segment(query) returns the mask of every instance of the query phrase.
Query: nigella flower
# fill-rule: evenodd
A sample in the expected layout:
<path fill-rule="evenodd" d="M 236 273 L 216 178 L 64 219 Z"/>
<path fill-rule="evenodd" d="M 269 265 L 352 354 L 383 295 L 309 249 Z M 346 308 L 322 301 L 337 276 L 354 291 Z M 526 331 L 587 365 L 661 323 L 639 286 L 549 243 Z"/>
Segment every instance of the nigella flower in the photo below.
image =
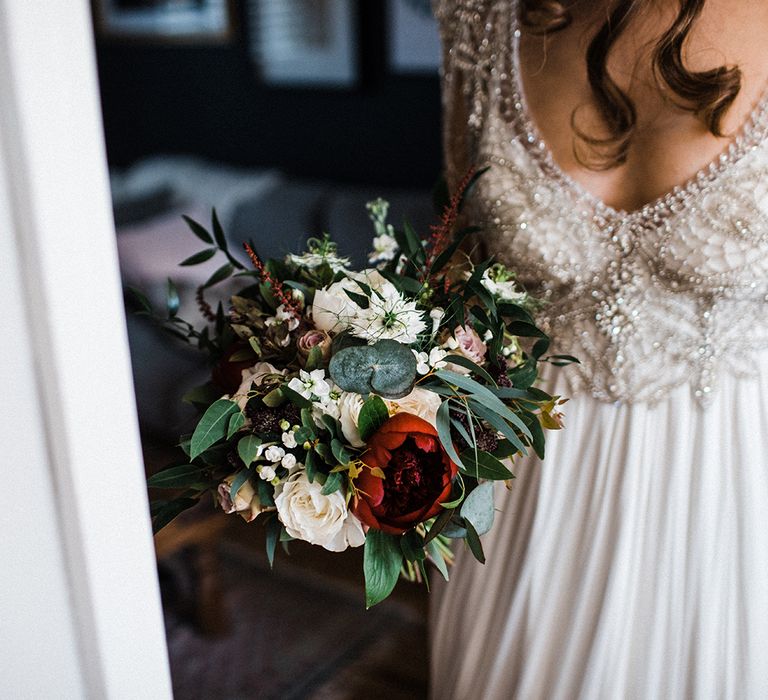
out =
<path fill-rule="evenodd" d="M 350 323 L 351 334 L 369 341 L 376 341 L 384 339 L 392 339 L 404 344 L 416 343 L 417 337 L 427 329 L 423 313 L 418 309 L 415 302 L 405 299 L 391 283 L 387 282 L 374 291 L 371 296 L 368 308 L 360 310 Z"/>

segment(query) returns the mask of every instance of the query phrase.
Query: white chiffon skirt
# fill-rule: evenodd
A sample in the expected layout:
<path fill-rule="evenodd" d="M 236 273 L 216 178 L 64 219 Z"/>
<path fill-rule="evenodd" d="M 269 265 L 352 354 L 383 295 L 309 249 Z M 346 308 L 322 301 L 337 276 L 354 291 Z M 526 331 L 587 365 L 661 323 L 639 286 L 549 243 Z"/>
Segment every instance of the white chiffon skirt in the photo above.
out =
<path fill-rule="evenodd" d="M 516 465 L 514 487 L 497 491 L 497 522 L 483 541 L 488 564 L 478 564 L 467 550 L 460 552 L 449 583 L 433 593 L 431 617 L 431 692 L 434 699 L 466 699 L 768 698 L 768 370 L 758 379 L 723 378 L 710 406 L 704 410 L 693 402 L 688 387 L 679 388 L 657 406 L 607 404 L 583 395 L 566 404 L 566 430 L 550 434 L 545 464 L 527 458 Z"/>

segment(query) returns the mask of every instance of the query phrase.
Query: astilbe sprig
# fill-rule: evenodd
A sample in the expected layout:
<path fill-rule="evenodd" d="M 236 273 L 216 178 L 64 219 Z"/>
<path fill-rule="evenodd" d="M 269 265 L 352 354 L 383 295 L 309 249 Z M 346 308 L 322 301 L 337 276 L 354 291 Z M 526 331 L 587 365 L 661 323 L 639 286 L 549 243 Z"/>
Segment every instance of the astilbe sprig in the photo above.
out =
<path fill-rule="evenodd" d="M 262 282 L 269 285 L 273 293 L 287 311 L 291 313 L 296 317 L 300 317 L 301 313 L 298 305 L 291 295 L 287 294 L 281 282 L 275 279 L 255 252 L 250 245 L 246 242 L 243 246 L 259 276 Z"/>

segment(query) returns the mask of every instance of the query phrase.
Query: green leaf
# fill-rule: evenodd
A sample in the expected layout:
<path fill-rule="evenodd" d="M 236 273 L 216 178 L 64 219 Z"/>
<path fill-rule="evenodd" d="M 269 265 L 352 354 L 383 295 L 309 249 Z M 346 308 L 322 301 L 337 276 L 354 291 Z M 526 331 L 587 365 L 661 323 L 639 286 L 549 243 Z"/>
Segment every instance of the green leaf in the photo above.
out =
<path fill-rule="evenodd" d="M 125 289 L 126 295 L 130 301 L 139 306 L 142 311 L 148 314 L 152 314 L 153 311 L 151 303 L 146 295 L 138 289 L 128 285 Z"/>
<path fill-rule="evenodd" d="M 230 487 L 230 499 L 234 502 L 236 495 L 244 484 L 249 480 L 252 475 L 252 471 L 249 469 L 244 469 L 235 476 Z"/>
<path fill-rule="evenodd" d="M 182 217 L 192 232 L 205 243 L 211 244 L 214 242 L 212 237 L 204 227 L 184 214 Z"/>
<path fill-rule="evenodd" d="M 537 360 L 546 353 L 549 347 L 550 343 L 550 339 L 547 337 L 541 338 L 535 342 L 531 352 L 531 355 Z"/>
<path fill-rule="evenodd" d="M 156 504 L 152 520 L 153 529 L 153 533 L 156 533 L 181 513 L 199 503 L 197 498 L 180 498 L 160 504 Z"/>
<path fill-rule="evenodd" d="M 305 371 L 310 372 L 322 366 L 323 362 L 323 352 L 321 348 L 317 346 L 311 348 L 308 354 L 305 365 Z"/>
<path fill-rule="evenodd" d="M 368 309 L 370 304 L 369 298 L 362 294 L 361 294 L 344 289 L 344 290 L 347 295 L 356 305 L 362 309 Z"/>
<path fill-rule="evenodd" d="M 463 209 L 467 200 L 472 194 L 476 186 L 478 181 L 491 167 L 487 166 L 475 172 L 469 181 L 462 194 L 459 203 L 458 210 L 460 213 Z"/>
<path fill-rule="evenodd" d="M 244 436 L 244 437 L 239 440 L 237 448 L 239 457 L 248 468 L 255 460 L 259 453 L 259 448 L 262 444 L 262 440 L 254 434 Z"/>
<path fill-rule="evenodd" d="M 212 208 L 212 227 L 214 236 L 216 243 L 222 251 L 228 251 L 228 245 L 215 208 Z"/>
<path fill-rule="evenodd" d="M 472 411 L 498 431 L 502 433 L 522 454 L 527 454 L 527 450 L 524 444 L 520 438 L 515 432 L 512 426 L 504 420 L 494 411 L 488 408 L 481 402 L 475 399 L 470 399 L 469 404 Z M 526 426 L 525 431 L 530 436 L 530 432 Z"/>
<path fill-rule="evenodd" d="M 465 521 L 471 523 L 475 531 L 479 535 L 484 534 L 490 530 L 493 524 L 494 518 L 494 486 L 492 482 L 487 481 L 480 484 L 468 494 L 461 508 L 460 512 Z"/>
<path fill-rule="evenodd" d="M 455 511 L 451 509 L 445 509 L 435 518 L 425 538 L 425 544 L 429 543 L 438 535 L 439 535 L 451 519 Z"/>
<path fill-rule="evenodd" d="M 228 440 L 232 438 L 245 423 L 245 416 L 243 412 L 239 412 L 232 415 L 229 420 L 226 438 Z"/>
<path fill-rule="evenodd" d="M 235 268 L 230 263 L 226 263 L 215 271 L 203 285 L 204 288 L 208 288 L 230 277 Z"/>
<path fill-rule="evenodd" d="M 370 529 L 366 537 L 364 551 L 364 569 L 366 593 L 366 610 L 370 608 L 387 598 L 394 588 L 399 578 L 403 557 L 398 541 L 396 537 L 378 530 Z"/>
<path fill-rule="evenodd" d="M 373 395 L 365 401 L 359 413 L 358 420 L 358 429 L 362 440 L 365 442 L 389 419 L 389 412 L 385 403 L 379 396 Z"/>
<path fill-rule="evenodd" d="M 149 488 L 180 488 L 190 486 L 200 482 L 204 469 L 198 465 L 190 464 L 184 464 L 167 468 L 154 474 L 146 480 Z"/>
<path fill-rule="evenodd" d="M 171 278 L 167 278 L 166 301 L 167 311 L 169 317 L 175 317 L 179 309 L 180 301 L 178 291 Z"/>
<path fill-rule="evenodd" d="M 436 376 L 450 385 L 454 385 L 467 391 L 478 399 L 482 404 L 505 420 L 511 423 L 523 432 L 527 437 L 531 437 L 528 429 L 520 418 L 513 412 L 488 388 L 468 377 L 457 373 L 442 369 L 436 372 Z"/>
<path fill-rule="evenodd" d="M 343 483 L 344 479 L 341 472 L 334 472 L 329 474 L 321 490 L 321 495 L 329 495 L 339 490 Z"/>
<path fill-rule="evenodd" d="M 237 404 L 227 399 L 219 399 L 208 408 L 193 432 L 190 444 L 190 458 L 194 459 L 215 443 L 226 437 L 228 424 L 230 416 L 240 410 Z"/>
<path fill-rule="evenodd" d="M 274 558 L 277 544 L 280 538 L 282 529 L 282 525 L 277 518 L 271 518 L 266 525 L 266 552 L 270 567 L 273 568 L 274 564 Z"/>
<path fill-rule="evenodd" d="M 438 544 L 434 540 L 430 540 L 426 545 L 430 558 L 433 563 L 443 577 L 445 581 L 449 581 L 449 574 L 446 562 Z"/>
<path fill-rule="evenodd" d="M 544 339 L 548 339 L 548 336 L 534 324 L 523 321 L 513 321 L 507 324 L 507 331 L 514 336 L 525 337 L 536 337 Z"/>
<path fill-rule="evenodd" d="M 301 409 L 309 409 L 312 405 L 312 401 L 304 397 L 300 394 L 286 385 L 280 387 L 282 394 L 295 405 Z"/>
<path fill-rule="evenodd" d="M 438 436 L 443 447 L 448 455 L 460 469 L 463 465 L 462 461 L 456 450 L 452 439 L 450 426 L 451 426 L 449 407 L 449 401 L 443 401 L 437 411 L 436 418 L 436 427 L 438 432 Z"/>
<path fill-rule="evenodd" d="M 426 556 L 424 549 L 424 539 L 414 530 L 410 530 L 403 534 L 400 539 L 401 550 L 406 560 L 412 562 L 423 561 Z"/>
<path fill-rule="evenodd" d="M 268 407 L 273 408 L 279 406 L 285 401 L 286 397 L 283 391 L 283 387 L 279 387 L 274 389 L 262 397 L 262 402 Z"/>
<path fill-rule="evenodd" d="M 494 480 L 508 480 L 515 477 L 512 473 L 496 456 L 484 451 L 478 451 L 475 456 L 474 449 L 468 449 L 461 453 L 462 464 L 459 468 L 464 474 L 476 478 Z"/>
<path fill-rule="evenodd" d="M 485 557 L 479 536 L 471 522 L 466 522 L 466 541 L 473 555 L 480 563 L 485 564 Z"/>
<path fill-rule="evenodd" d="M 201 251 L 187 258 L 178 264 L 181 266 L 191 266 L 203 263 L 213 257 L 217 252 L 218 248 L 210 248 Z"/>
<path fill-rule="evenodd" d="M 464 367 L 481 377 L 493 387 L 497 386 L 496 382 L 490 374 L 486 370 L 462 355 L 448 355 L 442 359 L 444 359 L 444 361 Z"/>
<path fill-rule="evenodd" d="M 396 341 L 387 339 L 379 341 L 372 346 L 349 347 L 338 351 L 333 357 L 328 368 L 332 379 L 343 390 L 361 394 L 375 393 L 389 399 L 401 398 L 410 393 L 417 375 L 416 367 L 417 363 L 412 351 L 406 346 Z"/>
<path fill-rule="evenodd" d="M 347 465 L 352 461 L 352 457 L 339 439 L 334 438 L 331 442 L 331 449 L 336 460 L 342 465 Z"/>

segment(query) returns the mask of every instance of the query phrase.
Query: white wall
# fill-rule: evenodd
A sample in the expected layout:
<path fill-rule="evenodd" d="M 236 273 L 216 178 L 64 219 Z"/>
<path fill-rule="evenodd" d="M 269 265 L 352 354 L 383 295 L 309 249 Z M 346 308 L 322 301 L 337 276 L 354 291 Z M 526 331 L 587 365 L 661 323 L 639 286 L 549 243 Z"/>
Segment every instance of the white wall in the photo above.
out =
<path fill-rule="evenodd" d="M 0 392 L 0 462 L 4 479 L 0 494 L 0 698 L 168 698 L 171 692 L 138 438 L 103 148 L 88 0 L 0 0 Z"/>

